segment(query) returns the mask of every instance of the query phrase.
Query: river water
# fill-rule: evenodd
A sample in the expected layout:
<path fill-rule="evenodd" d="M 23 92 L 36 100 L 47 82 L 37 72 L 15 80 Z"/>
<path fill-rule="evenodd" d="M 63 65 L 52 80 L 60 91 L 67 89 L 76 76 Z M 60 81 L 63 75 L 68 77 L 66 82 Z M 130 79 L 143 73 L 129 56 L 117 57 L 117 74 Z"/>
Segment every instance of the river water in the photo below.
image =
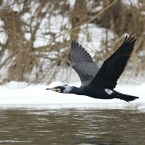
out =
<path fill-rule="evenodd" d="M 38 110 L 16 109 L 18 110 L 10 109 L 0 109 L 0 144 L 5 145 L 66 145 L 145 145 L 145 113 L 132 110 L 96 110 L 94 109 L 90 110 L 84 109 L 86 110 L 65 109 L 53 110 Z"/>

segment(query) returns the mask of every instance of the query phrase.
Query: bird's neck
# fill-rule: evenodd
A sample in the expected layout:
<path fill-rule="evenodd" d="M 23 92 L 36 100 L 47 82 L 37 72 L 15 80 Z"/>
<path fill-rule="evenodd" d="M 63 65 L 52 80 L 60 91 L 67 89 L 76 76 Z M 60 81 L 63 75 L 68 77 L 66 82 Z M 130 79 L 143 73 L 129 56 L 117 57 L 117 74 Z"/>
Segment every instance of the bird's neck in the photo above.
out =
<path fill-rule="evenodd" d="M 75 94 L 80 95 L 80 91 L 79 88 L 73 86 L 71 91 L 69 92 Z"/>

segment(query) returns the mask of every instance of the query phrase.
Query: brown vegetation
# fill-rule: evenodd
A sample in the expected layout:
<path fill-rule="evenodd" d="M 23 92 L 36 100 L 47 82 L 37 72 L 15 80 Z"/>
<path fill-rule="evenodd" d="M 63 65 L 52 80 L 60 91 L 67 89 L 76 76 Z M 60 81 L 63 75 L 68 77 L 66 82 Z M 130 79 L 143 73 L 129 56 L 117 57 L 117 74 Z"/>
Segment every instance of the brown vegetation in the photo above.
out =
<path fill-rule="evenodd" d="M 137 41 L 134 53 L 130 60 L 129 66 L 131 67 L 133 75 L 137 75 L 140 70 L 145 70 L 145 34 L 144 36 L 145 28 L 145 2 L 140 0 L 136 5 L 128 1 L 127 5 L 120 0 L 94 0 L 90 1 L 86 0 L 77 0 L 74 4 L 70 4 L 67 0 L 37 0 L 33 1 L 19 0 L 11 2 L 2 0 L 0 3 L 1 6 L 0 11 L 1 24 L 0 33 L 1 37 L 0 42 L 0 84 L 3 84 L 12 80 L 17 81 L 24 81 L 30 83 L 50 83 L 55 76 L 57 75 L 59 68 L 64 68 L 64 73 L 71 62 L 69 53 L 70 51 L 71 40 L 79 40 L 80 43 L 84 44 L 84 41 L 91 42 L 93 37 L 88 28 L 93 24 L 97 28 L 104 28 L 105 32 L 105 38 L 100 39 L 102 50 L 96 52 L 94 59 L 96 62 L 103 61 L 115 51 L 124 38 L 125 33 L 136 35 Z M 82 39 L 79 39 L 80 32 L 83 33 Z M 111 38 L 109 36 L 109 31 L 113 34 Z"/>

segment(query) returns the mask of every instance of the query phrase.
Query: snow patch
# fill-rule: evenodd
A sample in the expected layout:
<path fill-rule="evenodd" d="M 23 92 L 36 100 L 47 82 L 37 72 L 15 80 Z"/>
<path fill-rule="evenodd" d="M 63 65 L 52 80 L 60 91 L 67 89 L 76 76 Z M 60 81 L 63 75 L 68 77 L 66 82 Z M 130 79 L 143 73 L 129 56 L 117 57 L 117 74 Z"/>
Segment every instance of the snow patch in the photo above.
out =
<path fill-rule="evenodd" d="M 136 100 L 128 103 L 122 100 L 116 99 L 107 100 L 97 99 L 81 95 L 69 94 L 64 94 L 51 91 L 47 90 L 46 92 L 46 88 L 51 87 L 62 85 L 62 83 L 60 82 L 55 82 L 49 85 L 50 86 L 42 85 L 37 85 L 29 86 L 25 83 L 9 82 L 11 83 L 8 83 L 4 86 L 0 86 L 0 93 L 1 91 L 0 100 L 0 107 L 1 109 L 14 108 L 18 108 L 39 109 L 54 109 L 67 108 L 86 109 L 84 108 L 91 109 L 137 109 L 137 110 L 145 112 L 145 84 L 141 84 L 140 86 L 126 85 L 117 86 L 116 90 L 120 92 L 132 95 L 138 96 L 140 98 Z"/>

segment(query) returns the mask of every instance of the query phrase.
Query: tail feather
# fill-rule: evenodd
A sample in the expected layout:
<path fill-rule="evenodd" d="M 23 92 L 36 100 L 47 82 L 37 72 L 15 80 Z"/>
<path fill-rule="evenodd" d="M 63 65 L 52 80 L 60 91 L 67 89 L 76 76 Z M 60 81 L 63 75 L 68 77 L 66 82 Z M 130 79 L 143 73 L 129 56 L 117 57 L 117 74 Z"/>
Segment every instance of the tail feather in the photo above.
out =
<path fill-rule="evenodd" d="M 123 100 L 127 102 L 134 101 L 135 99 L 139 99 L 139 97 L 129 95 L 125 94 L 122 94 L 120 93 L 116 95 L 116 99 L 117 98 L 121 100 Z"/>

